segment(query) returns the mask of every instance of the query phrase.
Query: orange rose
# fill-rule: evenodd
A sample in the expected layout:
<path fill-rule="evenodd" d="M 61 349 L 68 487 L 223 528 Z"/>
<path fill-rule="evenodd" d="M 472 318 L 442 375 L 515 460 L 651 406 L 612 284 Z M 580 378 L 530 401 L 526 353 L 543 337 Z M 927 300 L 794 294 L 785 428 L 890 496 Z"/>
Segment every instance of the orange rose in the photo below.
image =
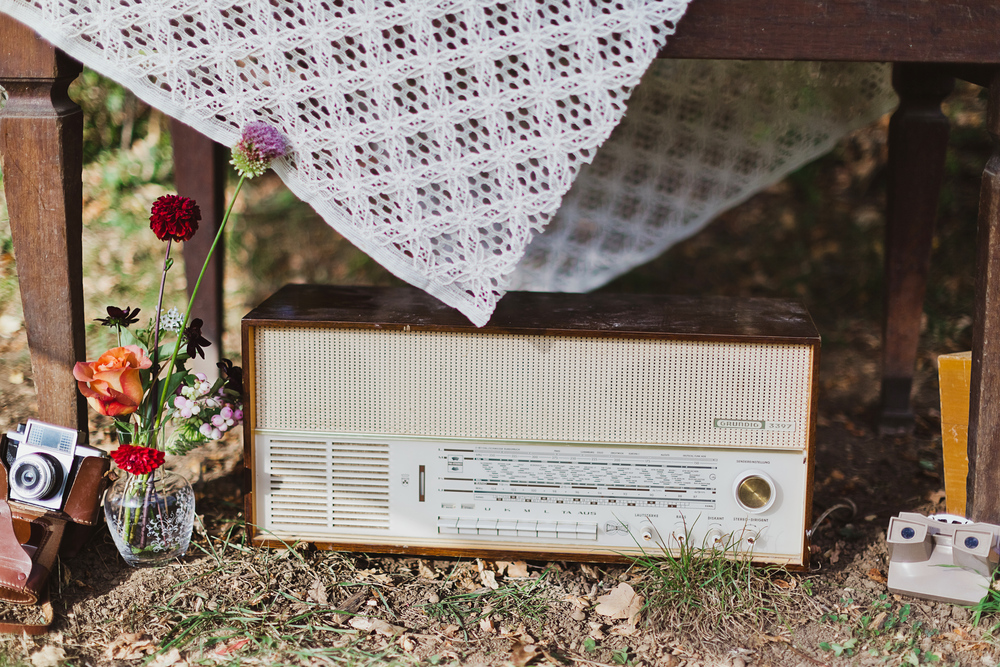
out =
<path fill-rule="evenodd" d="M 138 370 L 150 368 L 152 363 L 139 346 L 132 345 L 110 349 L 94 362 L 79 362 L 74 366 L 73 373 L 78 382 L 79 390 L 87 399 L 89 404 L 100 414 L 113 417 L 126 416 L 136 411 L 143 397 L 143 389 Z"/>

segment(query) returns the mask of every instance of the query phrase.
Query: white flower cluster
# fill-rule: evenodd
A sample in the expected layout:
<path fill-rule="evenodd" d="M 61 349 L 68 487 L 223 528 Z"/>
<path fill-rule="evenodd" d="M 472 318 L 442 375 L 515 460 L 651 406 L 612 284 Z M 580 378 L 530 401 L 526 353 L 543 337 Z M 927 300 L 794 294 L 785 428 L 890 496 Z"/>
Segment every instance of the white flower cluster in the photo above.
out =
<path fill-rule="evenodd" d="M 179 333 L 183 322 L 183 318 L 176 307 L 174 307 L 165 311 L 161 310 L 160 319 L 160 326 L 161 330 L 175 333 Z"/>

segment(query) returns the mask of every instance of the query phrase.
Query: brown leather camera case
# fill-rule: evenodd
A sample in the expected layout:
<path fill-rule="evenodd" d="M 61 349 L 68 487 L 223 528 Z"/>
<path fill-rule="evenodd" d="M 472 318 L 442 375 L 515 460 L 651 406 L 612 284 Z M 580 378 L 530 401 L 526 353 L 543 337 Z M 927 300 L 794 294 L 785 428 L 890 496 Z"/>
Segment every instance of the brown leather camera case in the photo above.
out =
<path fill-rule="evenodd" d="M 0 461 L 4 468 L 0 478 L 0 583 L 0 600 L 21 604 L 34 604 L 38 602 L 61 547 L 68 528 L 75 538 L 65 545 L 63 552 L 76 552 L 83 540 L 75 526 L 90 527 L 99 522 L 101 499 L 108 482 L 107 476 L 111 459 L 93 456 L 83 459 L 61 511 L 50 510 L 10 499 L 6 464 Z"/>

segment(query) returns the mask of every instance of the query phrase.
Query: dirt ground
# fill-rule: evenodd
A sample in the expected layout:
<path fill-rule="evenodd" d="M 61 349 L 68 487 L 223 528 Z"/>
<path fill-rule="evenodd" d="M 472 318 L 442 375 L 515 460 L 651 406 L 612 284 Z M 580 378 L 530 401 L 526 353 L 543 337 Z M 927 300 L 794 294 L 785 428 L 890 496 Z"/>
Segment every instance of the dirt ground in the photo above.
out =
<path fill-rule="evenodd" d="M 777 605 L 761 605 L 755 622 L 738 634 L 709 626 L 655 623 L 656 610 L 647 608 L 631 619 L 615 619 L 598 600 L 627 583 L 640 595 L 651 582 L 645 568 L 556 562 L 509 563 L 319 552 L 306 545 L 279 551 L 252 548 L 242 541 L 242 444 L 235 438 L 172 464 L 194 481 L 202 525 L 187 556 L 162 569 L 131 569 L 120 559 L 106 530 L 97 531 L 77 556 L 63 560 L 51 583 L 55 620 L 50 634 L 36 638 L 0 636 L 0 664 L 66 665 L 327 664 L 532 664 L 701 666 L 942 664 L 967 666 L 1000 664 L 1000 645 L 989 632 L 1000 618 L 987 616 L 977 625 L 968 608 L 894 596 L 887 591 L 886 524 L 899 511 L 944 511 L 940 431 L 935 361 L 937 354 L 967 348 L 977 181 L 989 145 L 976 138 L 976 93 L 972 91 L 952 111 L 958 117 L 936 247 L 935 269 L 915 382 L 916 429 L 911 436 L 882 437 L 874 428 L 879 382 L 879 270 L 885 123 L 847 138 L 834 154 L 736 209 L 661 259 L 609 285 L 610 290 L 799 297 L 811 310 L 824 337 L 815 454 L 814 518 L 848 499 L 858 511 L 834 510 L 814 533 L 808 573 L 763 572 L 759 580 Z M 0 429 L 32 416 L 36 408 L 23 328 L 0 320 Z M 284 279 L 309 280 L 316 250 L 299 243 L 296 271 L 283 273 Z M 246 234 L 234 252 L 254 253 L 254 238 Z M 7 619 L 24 611 L 0 607 Z"/>

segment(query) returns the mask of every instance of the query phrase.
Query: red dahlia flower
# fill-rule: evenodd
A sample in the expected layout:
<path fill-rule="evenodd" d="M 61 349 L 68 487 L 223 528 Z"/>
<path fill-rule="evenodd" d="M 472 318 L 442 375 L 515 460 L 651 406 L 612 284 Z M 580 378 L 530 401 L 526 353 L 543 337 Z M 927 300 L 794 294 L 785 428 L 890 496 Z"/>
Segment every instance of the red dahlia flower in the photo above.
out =
<path fill-rule="evenodd" d="M 122 444 L 114 451 L 110 455 L 118 467 L 134 475 L 141 475 L 149 473 L 163 465 L 165 458 L 164 452 L 153 448 L 126 444 Z"/>
<path fill-rule="evenodd" d="M 201 215 L 200 209 L 196 202 L 189 198 L 177 195 L 165 195 L 157 199 L 153 204 L 150 217 L 150 227 L 161 241 L 173 240 L 182 241 L 189 240 L 197 230 Z"/>

